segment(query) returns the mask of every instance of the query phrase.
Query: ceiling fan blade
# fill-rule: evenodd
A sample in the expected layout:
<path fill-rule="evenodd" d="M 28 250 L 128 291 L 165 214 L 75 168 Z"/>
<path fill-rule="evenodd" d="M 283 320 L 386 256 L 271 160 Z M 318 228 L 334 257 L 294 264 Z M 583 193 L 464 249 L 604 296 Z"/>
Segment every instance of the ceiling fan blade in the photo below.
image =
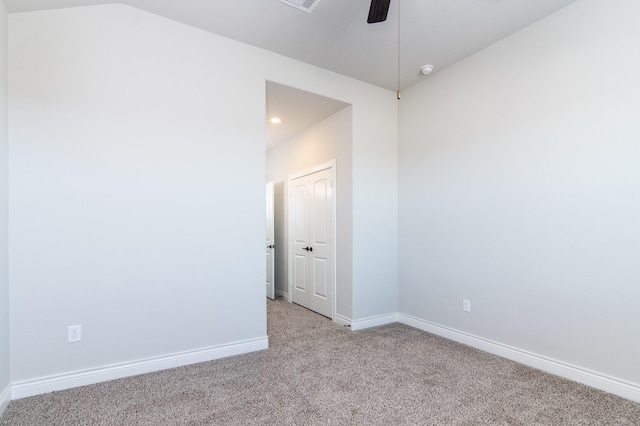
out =
<path fill-rule="evenodd" d="M 367 21 L 369 24 L 381 22 L 386 21 L 390 3 L 390 0 L 372 0 Z"/>

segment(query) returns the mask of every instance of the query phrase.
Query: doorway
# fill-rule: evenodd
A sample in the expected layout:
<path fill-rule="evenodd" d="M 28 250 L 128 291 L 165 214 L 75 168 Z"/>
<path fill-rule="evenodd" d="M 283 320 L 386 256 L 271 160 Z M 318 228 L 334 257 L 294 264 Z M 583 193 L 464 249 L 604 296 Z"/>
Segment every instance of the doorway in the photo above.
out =
<path fill-rule="evenodd" d="M 333 211 L 332 232 L 333 256 L 329 267 L 331 278 L 326 280 L 328 288 L 317 290 L 319 294 L 330 296 L 331 311 L 323 310 L 324 314 L 340 324 L 347 324 L 351 315 L 352 280 L 352 160 L 353 112 L 350 104 L 272 82 L 266 82 L 267 102 L 267 115 L 266 182 L 274 182 L 275 238 L 275 298 L 281 297 L 290 302 L 294 300 L 293 291 L 292 245 L 289 227 L 290 215 L 290 196 L 289 177 L 298 177 L 313 170 L 332 168 L 332 207 Z M 315 246 L 307 244 L 299 247 L 305 255 L 318 252 Z M 276 125 L 268 120 L 276 115 L 282 121 Z M 302 250 L 306 247 L 313 248 L 313 252 Z M 295 130 L 287 129 L 292 125 Z"/>

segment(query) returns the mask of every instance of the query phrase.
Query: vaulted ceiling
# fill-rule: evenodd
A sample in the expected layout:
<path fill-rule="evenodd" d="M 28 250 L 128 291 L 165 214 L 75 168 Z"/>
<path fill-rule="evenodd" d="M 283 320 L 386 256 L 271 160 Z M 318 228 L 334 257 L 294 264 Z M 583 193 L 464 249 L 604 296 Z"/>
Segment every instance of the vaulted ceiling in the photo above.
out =
<path fill-rule="evenodd" d="M 400 38 L 400 86 L 405 89 L 424 78 L 419 71 L 421 65 L 432 64 L 437 72 L 571 3 L 576 0 L 392 0 L 387 22 L 372 24 L 366 24 L 370 0 L 319 0 L 312 13 L 308 14 L 275 0 L 4 0 L 9 13 L 57 8 L 112 3 L 123 3 L 224 36 L 262 48 L 388 89 L 396 91 L 398 82 L 398 34 Z"/>
<path fill-rule="evenodd" d="M 420 66 L 432 64 L 436 73 L 577 0 L 392 0 L 387 20 L 381 23 L 367 24 L 370 0 L 316 0 L 312 13 L 306 13 L 277 0 L 3 0 L 10 13 L 114 3 L 122 3 L 214 33 L 274 52 L 394 91 L 411 86 L 425 78 L 420 72 Z M 278 115 L 283 121 L 280 125 L 267 124 L 266 135 L 267 149 L 287 139 L 344 107 L 344 103 L 271 83 L 267 87 L 267 116 Z M 400 63 L 398 68 L 398 46 Z"/>

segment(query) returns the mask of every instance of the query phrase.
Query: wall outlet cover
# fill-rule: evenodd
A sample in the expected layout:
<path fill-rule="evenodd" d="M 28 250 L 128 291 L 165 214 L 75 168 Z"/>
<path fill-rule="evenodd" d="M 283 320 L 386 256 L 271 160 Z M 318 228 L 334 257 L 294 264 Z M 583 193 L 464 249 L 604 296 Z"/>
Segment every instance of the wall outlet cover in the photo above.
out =
<path fill-rule="evenodd" d="M 82 341 L 81 340 L 81 326 L 79 325 L 75 325 L 73 326 L 69 326 L 68 329 L 68 343 L 73 343 Z"/>

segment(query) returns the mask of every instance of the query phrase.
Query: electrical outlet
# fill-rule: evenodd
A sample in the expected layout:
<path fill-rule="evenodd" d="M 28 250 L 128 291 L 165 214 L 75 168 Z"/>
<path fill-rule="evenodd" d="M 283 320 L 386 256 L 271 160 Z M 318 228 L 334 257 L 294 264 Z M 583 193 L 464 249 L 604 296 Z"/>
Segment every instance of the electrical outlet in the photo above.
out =
<path fill-rule="evenodd" d="M 471 311 L 471 305 L 470 300 L 466 299 L 463 299 L 463 311 L 466 312 L 470 313 Z"/>
<path fill-rule="evenodd" d="M 68 329 L 68 343 L 73 343 L 82 341 L 81 340 L 81 327 L 80 325 L 76 325 L 74 326 L 69 326 Z"/>

